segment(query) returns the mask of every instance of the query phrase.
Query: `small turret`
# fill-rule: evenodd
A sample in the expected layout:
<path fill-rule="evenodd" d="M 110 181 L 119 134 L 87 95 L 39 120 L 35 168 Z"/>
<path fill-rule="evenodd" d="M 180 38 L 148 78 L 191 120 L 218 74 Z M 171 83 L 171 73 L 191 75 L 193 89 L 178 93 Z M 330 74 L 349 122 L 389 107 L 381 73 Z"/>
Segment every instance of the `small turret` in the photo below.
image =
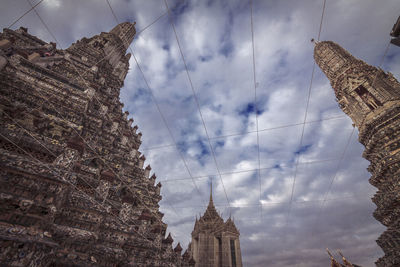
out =
<path fill-rule="evenodd" d="M 183 250 L 179 242 L 178 243 L 177 245 L 174 249 L 174 251 L 179 254 L 181 254 L 182 249 Z"/>
<path fill-rule="evenodd" d="M 173 243 L 173 239 L 170 233 L 169 233 L 167 237 L 167 239 L 166 237 L 163 241 L 163 243 L 168 244 L 172 244 Z"/>

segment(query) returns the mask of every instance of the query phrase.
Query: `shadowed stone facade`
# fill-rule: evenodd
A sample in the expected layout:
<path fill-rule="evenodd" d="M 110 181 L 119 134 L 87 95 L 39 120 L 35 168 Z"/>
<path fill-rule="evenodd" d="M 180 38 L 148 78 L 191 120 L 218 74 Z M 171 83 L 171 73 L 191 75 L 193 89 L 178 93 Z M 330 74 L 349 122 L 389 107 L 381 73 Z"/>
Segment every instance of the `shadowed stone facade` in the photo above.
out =
<path fill-rule="evenodd" d="M 376 266 L 400 266 L 400 130 L 400 84 L 391 73 L 386 73 L 382 70 L 369 65 L 362 61 L 357 59 L 336 43 L 329 41 L 315 43 L 314 56 L 316 62 L 328 78 L 333 88 L 340 107 L 352 120 L 359 131 L 359 141 L 366 147 L 362 156 L 371 162 L 368 170 L 371 174 L 370 183 L 379 189 L 372 199 L 377 207 L 373 215 L 379 221 L 388 228 L 376 241 L 386 254 L 376 262 Z"/>
<path fill-rule="evenodd" d="M 6 29 L 0 35 L 0 207 L 0 263 L 7 266 L 186 266 L 190 258 L 182 258 L 180 245 L 173 249 L 171 235 L 165 238 L 167 225 L 162 222 L 163 214 L 159 211 L 160 191 L 161 183 L 155 185 L 156 175 L 150 176 L 151 166 L 144 167 L 145 157 L 138 152 L 141 142 L 141 133 L 137 133 L 137 126 L 132 127 L 132 119 L 127 120 L 128 112 L 122 113 L 123 104 L 119 100 L 120 89 L 128 72 L 130 55 L 125 53 L 136 32 L 134 24 L 123 22 L 110 31 L 88 38 L 81 39 L 65 50 L 57 49 L 54 43 L 49 44 L 29 34 L 24 27 L 15 31 Z"/>
<path fill-rule="evenodd" d="M 239 236 L 240 234 L 232 219 L 230 218 L 225 222 L 217 212 L 213 203 L 212 194 L 212 188 L 211 188 L 209 204 L 203 216 L 198 219 L 196 218 L 194 229 L 192 232 L 192 240 L 187 250 L 184 255 L 189 255 L 193 258 L 189 263 L 193 264 L 195 261 L 195 267 L 242 267 L 241 251 L 240 247 Z"/>

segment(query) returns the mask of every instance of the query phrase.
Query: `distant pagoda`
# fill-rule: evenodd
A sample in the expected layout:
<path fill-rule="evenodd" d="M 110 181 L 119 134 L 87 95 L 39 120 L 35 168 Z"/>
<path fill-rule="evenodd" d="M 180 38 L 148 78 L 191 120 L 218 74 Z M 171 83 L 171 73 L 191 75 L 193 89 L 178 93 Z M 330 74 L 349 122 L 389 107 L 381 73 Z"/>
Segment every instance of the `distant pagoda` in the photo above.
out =
<path fill-rule="evenodd" d="M 204 267 L 213 266 L 217 267 L 221 266 L 228 267 L 242 267 L 242 263 L 239 236 L 240 234 L 233 221 L 230 216 L 225 223 L 215 208 L 212 197 L 212 187 L 211 185 L 209 203 L 204 215 L 195 221 L 194 229 L 192 232 L 192 240 L 187 251 L 184 253 L 190 255 L 189 259 L 192 258 L 196 267 Z"/>
<path fill-rule="evenodd" d="M 136 33 L 134 24 L 126 22 L 118 25 L 110 31 L 88 38 L 81 39 L 65 50 L 56 49 L 56 43 L 49 44 L 29 34 L 24 27 L 15 31 L 6 29 L 0 35 L 0 207 L 0 261 L 3 266 L 188 266 L 188 261 L 182 258 L 180 245 L 173 249 L 171 235 L 165 238 L 167 225 L 162 222 L 163 214 L 159 211 L 160 191 L 161 183 L 155 184 L 156 175 L 150 176 L 151 166 L 143 168 L 145 157 L 138 152 L 141 141 L 141 133 L 137 133 L 137 126 L 131 127 L 132 119 L 127 120 L 128 112 L 122 113 L 123 104 L 119 100 L 120 89 L 128 72 L 130 55 L 125 53 Z"/>
<path fill-rule="evenodd" d="M 329 41 L 315 43 L 314 56 L 316 62 L 328 78 L 334 90 L 340 107 L 352 120 L 359 131 L 359 141 L 366 147 L 362 156 L 371 162 L 368 170 L 372 175 L 369 182 L 379 189 L 372 199 L 377 208 L 373 216 L 384 225 L 387 226 L 387 230 L 377 240 L 378 245 L 383 249 L 385 255 L 376 262 L 377 266 L 400 266 L 400 84 L 391 73 L 386 73 L 382 70 L 369 65 L 362 61 L 357 59 L 336 43 Z"/>

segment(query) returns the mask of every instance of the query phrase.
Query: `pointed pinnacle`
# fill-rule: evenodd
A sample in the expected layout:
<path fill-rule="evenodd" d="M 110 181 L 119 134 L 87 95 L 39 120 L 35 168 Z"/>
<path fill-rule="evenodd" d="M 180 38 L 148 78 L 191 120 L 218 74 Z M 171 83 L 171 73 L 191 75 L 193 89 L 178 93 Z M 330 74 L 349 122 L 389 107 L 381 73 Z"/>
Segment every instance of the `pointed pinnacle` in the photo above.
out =
<path fill-rule="evenodd" d="M 211 179 L 210 192 L 210 203 L 213 202 L 212 195 L 212 181 Z"/>

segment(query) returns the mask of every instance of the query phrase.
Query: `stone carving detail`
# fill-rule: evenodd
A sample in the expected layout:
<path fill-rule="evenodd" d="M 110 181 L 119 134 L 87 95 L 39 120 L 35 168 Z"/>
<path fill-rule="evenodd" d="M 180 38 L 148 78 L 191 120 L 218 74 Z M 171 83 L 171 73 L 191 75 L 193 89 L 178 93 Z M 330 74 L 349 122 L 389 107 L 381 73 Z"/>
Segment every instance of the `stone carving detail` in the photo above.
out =
<path fill-rule="evenodd" d="M 76 162 L 79 157 L 79 152 L 76 150 L 67 148 L 62 154 L 55 159 L 54 164 L 60 166 L 60 167 L 69 168 Z"/>

